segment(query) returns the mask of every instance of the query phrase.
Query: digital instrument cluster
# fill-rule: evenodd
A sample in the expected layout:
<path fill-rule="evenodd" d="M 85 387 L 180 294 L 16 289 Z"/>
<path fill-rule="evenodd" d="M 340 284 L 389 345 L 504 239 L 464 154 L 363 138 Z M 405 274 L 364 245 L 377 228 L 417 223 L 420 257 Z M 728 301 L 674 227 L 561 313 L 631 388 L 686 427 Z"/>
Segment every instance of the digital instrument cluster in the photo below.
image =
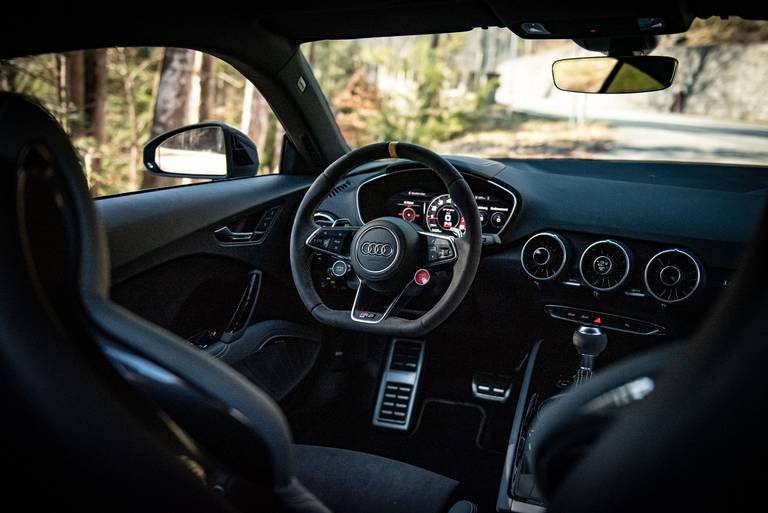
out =
<path fill-rule="evenodd" d="M 400 217 L 407 221 L 416 223 L 424 229 L 433 233 L 461 236 L 466 230 L 464 216 L 448 194 L 438 194 L 418 189 L 412 189 L 396 193 L 387 200 L 386 215 Z M 475 194 L 484 234 L 498 234 L 504 229 L 513 214 L 514 204 L 491 194 Z"/>
<path fill-rule="evenodd" d="M 453 202 L 444 185 L 432 171 L 424 169 L 404 169 L 375 177 L 360 185 L 357 194 L 357 205 L 360 218 L 363 223 L 379 217 L 389 216 L 398 217 L 418 225 L 420 229 L 434 233 L 461 236 L 466 230 L 464 215 Z M 490 180 L 466 173 L 462 173 L 475 197 L 482 226 L 483 234 L 500 236 L 517 214 L 518 197 L 515 192 Z"/>

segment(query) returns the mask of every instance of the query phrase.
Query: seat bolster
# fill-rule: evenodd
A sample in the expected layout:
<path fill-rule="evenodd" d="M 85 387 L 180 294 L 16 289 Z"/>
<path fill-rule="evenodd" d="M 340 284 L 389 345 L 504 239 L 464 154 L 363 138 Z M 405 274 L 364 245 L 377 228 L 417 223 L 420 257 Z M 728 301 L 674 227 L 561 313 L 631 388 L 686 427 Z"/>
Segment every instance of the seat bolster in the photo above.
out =
<path fill-rule="evenodd" d="M 319 499 L 300 483 L 298 479 L 294 478 L 288 485 L 276 488 L 275 491 L 278 501 L 287 513 L 332 513 Z"/>
<path fill-rule="evenodd" d="M 415 466 L 379 456 L 337 448 L 305 445 L 294 445 L 294 462 L 296 475 L 302 483 L 335 513 L 445 513 L 450 507 L 458 485 L 457 481 Z"/>

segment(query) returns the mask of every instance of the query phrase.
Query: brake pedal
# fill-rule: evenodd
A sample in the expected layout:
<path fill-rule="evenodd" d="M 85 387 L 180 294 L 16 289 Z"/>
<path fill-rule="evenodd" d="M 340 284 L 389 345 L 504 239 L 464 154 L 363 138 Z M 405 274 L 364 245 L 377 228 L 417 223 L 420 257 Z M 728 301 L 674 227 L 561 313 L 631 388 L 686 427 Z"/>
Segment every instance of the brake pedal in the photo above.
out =
<path fill-rule="evenodd" d="M 393 339 L 390 345 L 386 366 L 381 381 L 374 412 L 373 425 L 379 427 L 405 431 L 409 429 L 424 357 L 424 341 L 404 339 Z"/>

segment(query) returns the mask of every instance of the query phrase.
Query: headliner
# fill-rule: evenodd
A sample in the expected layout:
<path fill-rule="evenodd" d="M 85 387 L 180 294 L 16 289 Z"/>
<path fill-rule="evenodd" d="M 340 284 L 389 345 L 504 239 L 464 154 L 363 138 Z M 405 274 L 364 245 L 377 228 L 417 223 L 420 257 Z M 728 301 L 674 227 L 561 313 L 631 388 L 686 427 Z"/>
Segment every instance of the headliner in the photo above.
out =
<path fill-rule="evenodd" d="M 494 26 L 507 28 L 524 38 L 580 39 L 586 37 L 619 37 L 640 35 L 635 29 L 637 17 L 663 17 L 668 25 L 654 34 L 684 32 L 695 17 L 738 16 L 747 19 L 768 19 L 768 4 L 745 0 L 718 2 L 711 0 L 647 0 L 633 4 L 626 2 L 564 2 L 552 0 L 537 0 L 525 3 L 507 0 L 327 0 L 323 2 L 261 2 L 237 9 L 226 6 L 220 11 L 213 9 L 176 9 L 158 8 L 152 13 L 129 11 L 118 17 L 106 16 L 99 18 L 90 13 L 71 17 L 49 10 L 43 11 L 36 5 L 18 7 L 4 15 L 4 29 L 0 33 L 0 56 L 19 55 L 15 50 L 31 43 L 31 51 L 52 46 L 50 39 L 108 40 L 114 38 L 113 30 L 122 33 L 122 39 L 148 40 L 156 39 L 158 44 L 176 37 L 175 32 L 196 32 L 197 46 L 207 38 L 214 40 L 227 37 L 227 30 L 234 32 L 247 26 L 250 33 L 264 29 L 291 45 L 317 40 L 458 32 Z M 546 22 L 553 35 L 531 35 L 521 29 L 521 22 Z"/>
<path fill-rule="evenodd" d="M 660 16 L 668 20 L 669 28 L 656 33 L 670 33 L 686 31 L 694 17 L 726 16 L 731 15 L 751 19 L 768 19 L 768 8 L 753 1 L 733 0 L 718 3 L 710 0 L 668 1 L 648 0 L 636 3 L 622 2 L 560 2 L 552 0 L 538 0 L 530 2 L 516 2 L 512 0 L 371 0 L 359 1 L 331 0 L 302 6 L 280 4 L 260 7 L 255 15 L 265 27 L 295 42 L 329 39 L 348 39 L 369 37 L 466 31 L 477 27 L 506 26 L 523 38 L 537 38 L 521 30 L 520 23 L 527 21 L 561 21 L 572 27 L 578 27 L 579 22 L 596 22 L 616 31 L 615 35 L 637 35 L 625 32 L 620 21 L 629 18 Z M 573 39 L 581 35 L 574 33 L 562 32 L 551 37 Z"/>

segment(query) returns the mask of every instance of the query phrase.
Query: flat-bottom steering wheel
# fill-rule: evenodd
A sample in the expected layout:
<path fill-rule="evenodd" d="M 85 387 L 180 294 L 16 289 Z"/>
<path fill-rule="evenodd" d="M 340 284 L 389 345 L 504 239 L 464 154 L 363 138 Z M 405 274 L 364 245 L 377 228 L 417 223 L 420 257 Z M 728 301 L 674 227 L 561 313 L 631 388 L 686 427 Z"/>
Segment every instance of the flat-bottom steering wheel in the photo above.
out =
<path fill-rule="evenodd" d="M 337 160 L 321 173 L 309 189 L 298 208 L 291 235 L 290 255 L 293 279 L 303 303 L 319 322 L 336 327 L 395 336 L 421 336 L 435 329 L 453 313 L 467 293 L 474 279 L 480 260 L 482 241 L 481 221 L 474 196 L 466 181 L 450 162 L 428 149 L 412 144 L 387 142 L 371 144 L 352 151 Z M 435 172 L 444 184 L 453 202 L 463 214 L 466 227 L 464 236 L 456 237 L 424 231 L 416 224 L 397 217 L 379 217 L 360 226 L 318 227 L 314 221 L 314 212 L 335 186 L 347 173 L 365 163 L 385 158 L 405 158 L 422 164 Z M 310 265 L 312 255 L 318 251 L 330 254 L 350 265 L 360 282 L 351 310 L 334 310 L 324 304 L 313 285 Z M 432 308 L 414 320 L 396 316 L 406 299 L 429 279 L 429 269 L 450 268 L 454 271 L 445 292 Z"/>

